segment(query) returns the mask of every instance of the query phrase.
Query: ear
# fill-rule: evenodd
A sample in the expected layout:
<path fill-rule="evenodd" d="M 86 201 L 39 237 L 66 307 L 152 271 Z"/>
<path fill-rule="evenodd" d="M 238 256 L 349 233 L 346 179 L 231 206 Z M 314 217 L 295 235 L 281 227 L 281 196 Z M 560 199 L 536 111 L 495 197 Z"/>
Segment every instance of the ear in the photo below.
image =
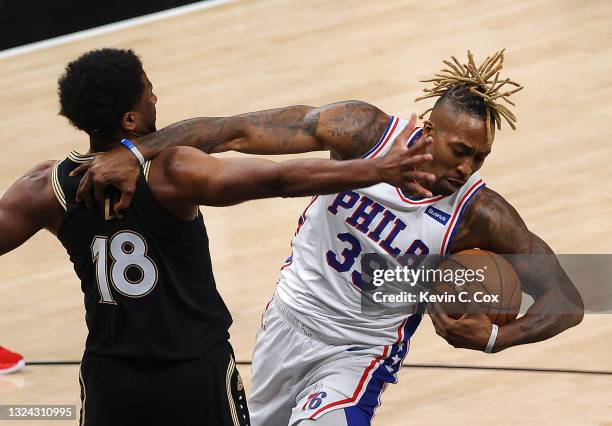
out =
<path fill-rule="evenodd" d="M 433 128 L 432 124 L 430 120 L 424 120 L 423 125 L 423 136 L 429 136 L 431 133 Z"/>
<path fill-rule="evenodd" d="M 136 120 L 136 114 L 138 114 L 134 111 L 130 111 L 126 113 L 125 113 L 122 118 L 122 127 L 126 130 L 130 131 L 134 131 L 135 130 L 137 125 Z"/>

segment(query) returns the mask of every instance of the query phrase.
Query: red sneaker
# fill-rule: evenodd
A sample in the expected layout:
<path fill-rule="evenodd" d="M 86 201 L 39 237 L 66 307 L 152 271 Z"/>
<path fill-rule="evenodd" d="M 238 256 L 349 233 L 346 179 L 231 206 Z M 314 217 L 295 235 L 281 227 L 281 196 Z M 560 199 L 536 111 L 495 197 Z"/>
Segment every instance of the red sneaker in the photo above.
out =
<path fill-rule="evenodd" d="M 0 375 L 9 374 L 21 370 L 25 365 L 24 358 L 20 355 L 0 346 Z"/>

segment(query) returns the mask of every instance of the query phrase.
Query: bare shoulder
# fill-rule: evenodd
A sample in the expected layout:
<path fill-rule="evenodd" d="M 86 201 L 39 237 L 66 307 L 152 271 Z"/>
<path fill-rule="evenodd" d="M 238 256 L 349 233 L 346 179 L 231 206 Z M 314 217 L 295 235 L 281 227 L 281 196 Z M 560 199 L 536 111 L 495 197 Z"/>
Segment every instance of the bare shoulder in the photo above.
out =
<path fill-rule="evenodd" d="M 192 220 L 197 213 L 197 206 L 187 200 L 196 174 L 202 172 L 206 165 L 206 161 L 210 156 L 195 148 L 178 146 L 166 148 L 152 160 L 148 180 L 149 186 L 156 199 L 160 203 L 177 218 L 184 220 Z"/>
<path fill-rule="evenodd" d="M 52 170 L 54 166 L 57 162 L 56 160 L 48 160 L 40 163 L 36 165 L 28 171 L 20 178 L 18 182 L 22 180 L 24 184 L 33 186 L 41 188 L 51 181 Z"/>
<path fill-rule="evenodd" d="M 21 215 L 27 216 L 35 220 L 40 226 L 48 229 L 52 232 L 56 233 L 65 216 L 65 211 L 57 199 L 53 190 L 52 181 L 52 170 L 57 161 L 53 160 L 49 160 L 40 163 L 33 167 L 18 179 L 6 192 L 2 198 L 2 203 L 3 207 Z"/>
<path fill-rule="evenodd" d="M 501 220 L 518 214 L 514 208 L 505 198 L 495 191 L 485 186 L 477 195 L 471 204 L 468 205 L 465 212 L 466 217 L 470 217 L 475 221 L 483 221 L 496 223 L 501 221 Z"/>
<path fill-rule="evenodd" d="M 11 190 L 22 193 L 35 203 L 43 203 L 56 200 L 52 188 L 52 170 L 57 161 L 53 160 L 47 160 L 36 165 L 28 171 L 16 181 L 9 191 Z"/>
<path fill-rule="evenodd" d="M 530 249 L 531 234 L 517 211 L 503 196 L 488 188 L 485 188 L 478 193 L 467 207 L 461 219 L 459 226 L 451 244 L 451 251 L 455 252 L 476 247 L 502 253 L 517 253 Z"/>

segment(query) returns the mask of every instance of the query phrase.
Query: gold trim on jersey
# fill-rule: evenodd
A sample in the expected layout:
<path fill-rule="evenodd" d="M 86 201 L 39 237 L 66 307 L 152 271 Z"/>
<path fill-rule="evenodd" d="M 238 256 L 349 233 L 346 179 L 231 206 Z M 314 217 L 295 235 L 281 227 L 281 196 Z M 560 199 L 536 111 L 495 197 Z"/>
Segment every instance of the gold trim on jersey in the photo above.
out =
<path fill-rule="evenodd" d="M 234 426 L 240 426 L 236 409 L 232 393 L 231 384 L 232 380 L 232 376 L 235 369 L 235 363 L 233 358 L 230 354 L 230 363 L 229 361 L 226 377 L 226 385 L 227 395 L 231 413 Z"/>
<path fill-rule="evenodd" d="M 94 156 L 95 155 L 84 155 L 79 153 L 75 151 L 73 151 L 69 153 L 68 158 L 69 159 L 74 162 L 77 163 L 81 164 L 93 160 Z"/>
<path fill-rule="evenodd" d="M 53 167 L 52 172 L 52 188 L 55 195 L 58 201 L 65 211 L 67 211 L 67 207 L 66 198 L 60 183 L 59 178 L 58 171 L 59 165 L 63 162 L 58 160 Z"/>
<path fill-rule="evenodd" d="M 85 426 L 85 406 L 86 400 L 87 398 L 85 385 L 82 374 L 82 363 L 79 368 L 79 380 L 81 388 L 82 393 L 81 398 L 81 409 L 79 422 L 79 426 Z"/>
<path fill-rule="evenodd" d="M 151 161 L 149 160 L 150 161 L 146 161 L 143 166 L 143 171 L 145 179 L 145 181 L 147 181 L 148 183 L 149 177 L 150 168 L 151 164 Z"/>

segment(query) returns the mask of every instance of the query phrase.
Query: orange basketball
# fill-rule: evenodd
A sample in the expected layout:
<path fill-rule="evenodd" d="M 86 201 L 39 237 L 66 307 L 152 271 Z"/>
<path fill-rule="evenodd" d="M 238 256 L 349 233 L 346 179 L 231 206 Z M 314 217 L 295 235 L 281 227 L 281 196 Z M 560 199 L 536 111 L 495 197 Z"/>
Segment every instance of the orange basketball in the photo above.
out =
<path fill-rule="evenodd" d="M 460 317 L 465 313 L 469 303 L 476 302 L 480 307 L 483 313 L 487 314 L 492 322 L 500 326 L 512 321 L 517 317 L 522 299 L 522 294 L 520 281 L 515 271 L 508 261 L 498 254 L 484 250 L 473 249 L 452 254 L 441 262 L 438 268 L 440 272 L 432 286 L 432 293 L 445 296 L 440 299 L 440 304 L 447 314 L 456 319 Z"/>

